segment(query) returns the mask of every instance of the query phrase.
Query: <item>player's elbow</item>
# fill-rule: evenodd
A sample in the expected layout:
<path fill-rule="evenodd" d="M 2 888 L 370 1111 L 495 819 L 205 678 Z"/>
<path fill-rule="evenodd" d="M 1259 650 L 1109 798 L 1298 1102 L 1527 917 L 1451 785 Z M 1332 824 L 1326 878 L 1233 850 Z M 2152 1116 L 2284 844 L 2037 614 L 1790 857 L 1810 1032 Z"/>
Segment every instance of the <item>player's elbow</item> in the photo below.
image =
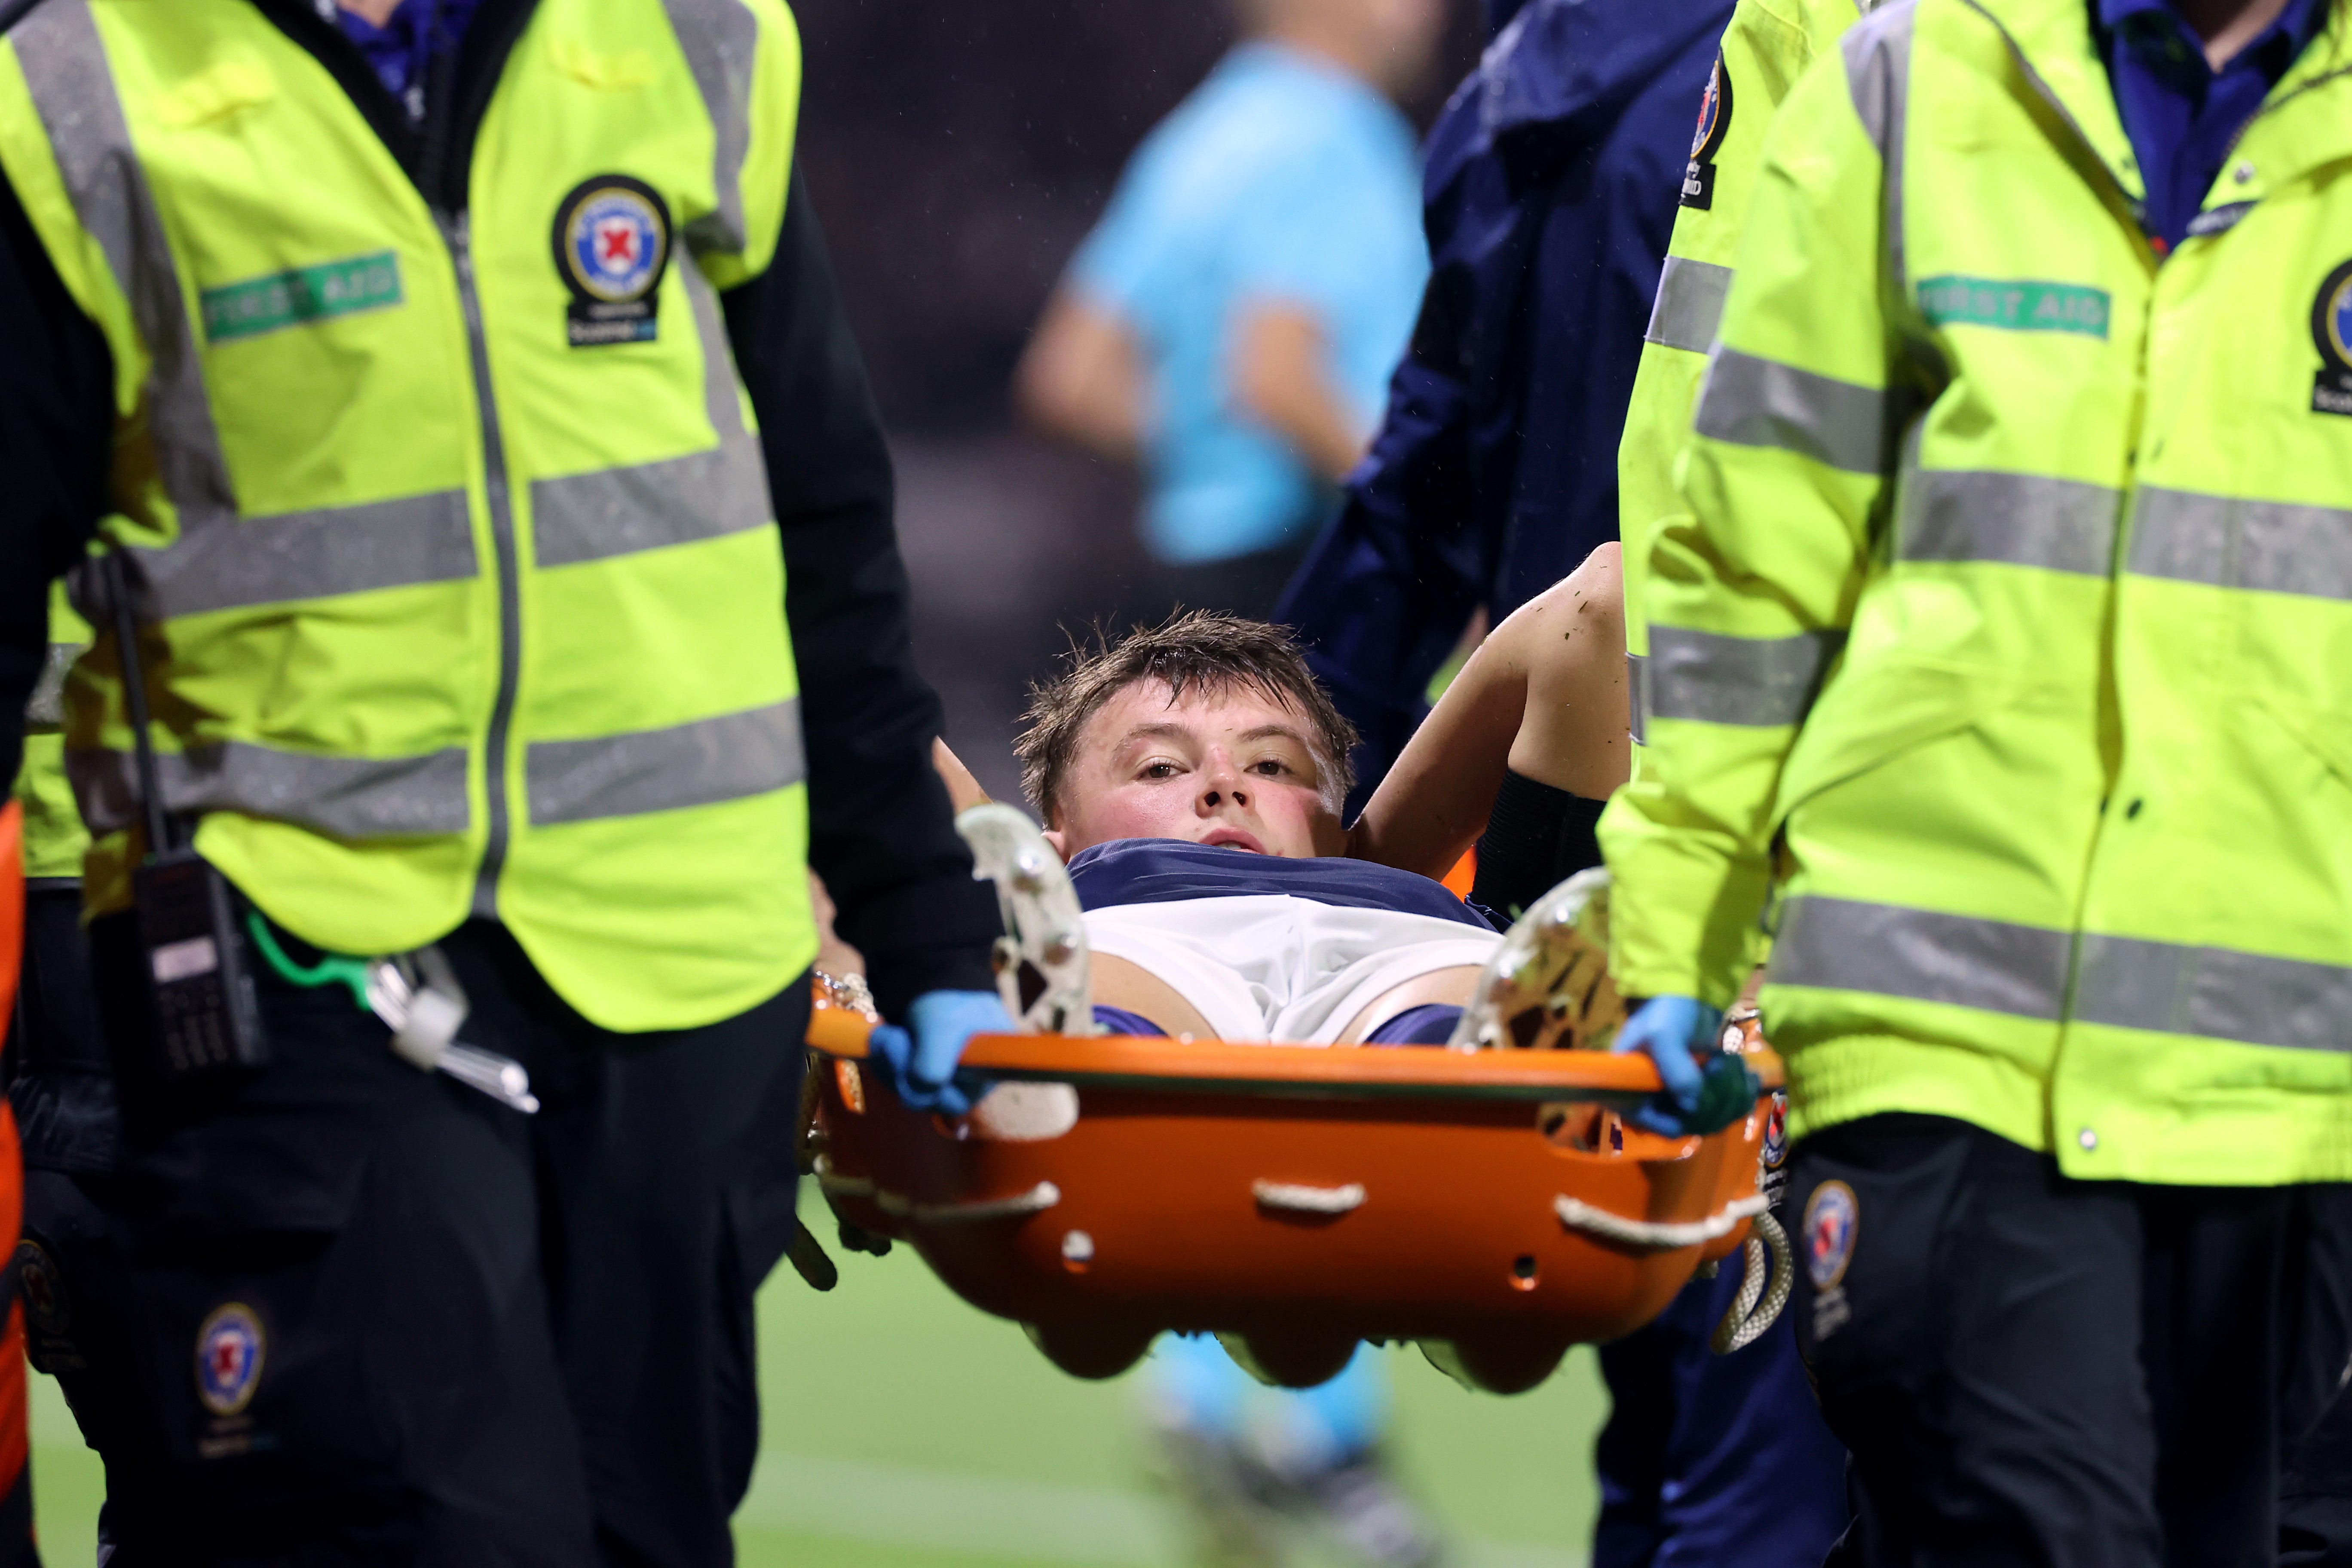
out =
<path fill-rule="evenodd" d="M 1596 547 L 1574 571 L 1547 590 L 1511 620 L 1530 628 L 1540 626 L 1562 628 L 1554 635 L 1622 651 L 1626 626 L 1622 547 L 1613 540 Z"/>
<path fill-rule="evenodd" d="M 1626 616 L 1622 545 L 1612 540 L 1597 547 L 1567 580 L 1580 595 L 1579 602 L 1596 635 L 1622 649 L 1625 639 Z"/>

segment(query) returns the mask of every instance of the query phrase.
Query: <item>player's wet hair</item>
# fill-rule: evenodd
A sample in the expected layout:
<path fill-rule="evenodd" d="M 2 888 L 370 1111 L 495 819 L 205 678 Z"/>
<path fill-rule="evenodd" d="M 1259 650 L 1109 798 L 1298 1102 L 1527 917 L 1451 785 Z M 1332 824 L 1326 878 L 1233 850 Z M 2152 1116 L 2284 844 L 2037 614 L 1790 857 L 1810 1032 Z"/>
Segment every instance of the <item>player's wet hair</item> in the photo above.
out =
<path fill-rule="evenodd" d="M 1034 685 L 1014 751 L 1021 760 L 1023 791 L 1049 825 L 1055 822 L 1059 795 L 1087 723 L 1116 694 L 1139 682 L 1160 681 L 1168 686 L 1172 705 L 1194 692 L 1213 699 L 1240 689 L 1254 690 L 1290 709 L 1305 721 L 1328 803 L 1336 812 L 1354 781 L 1349 754 L 1358 736 L 1313 675 L 1288 629 L 1221 612 L 1179 610 L 1157 626 L 1136 626 L 1114 639 L 1097 627 L 1092 644 L 1075 642 L 1060 672 Z"/>

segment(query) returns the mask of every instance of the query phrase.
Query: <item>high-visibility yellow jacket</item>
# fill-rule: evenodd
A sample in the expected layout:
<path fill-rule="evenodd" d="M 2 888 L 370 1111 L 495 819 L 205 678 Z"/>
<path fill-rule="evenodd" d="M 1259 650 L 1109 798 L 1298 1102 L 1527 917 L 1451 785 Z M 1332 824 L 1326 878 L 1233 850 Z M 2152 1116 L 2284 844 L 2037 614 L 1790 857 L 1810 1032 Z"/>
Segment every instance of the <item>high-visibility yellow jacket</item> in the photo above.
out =
<path fill-rule="evenodd" d="M 21 848 L 24 874 L 29 879 L 80 879 L 89 840 L 65 773 L 62 700 L 67 670 L 90 642 L 90 629 L 66 600 L 62 584 L 53 586 L 47 658 L 26 713 L 24 759 L 12 794 L 23 807 Z"/>
<path fill-rule="evenodd" d="M 1854 0 L 1738 0 L 1720 44 L 1715 73 L 1700 105 L 1681 200 L 1647 329 L 1619 452 L 1618 473 L 1629 656 L 1634 692 L 1635 741 L 1641 741 L 1638 695 L 1647 642 L 1641 612 L 1647 538 L 1684 510 L 1674 482 L 1675 462 L 1689 432 L 1692 407 L 1733 274 L 1734 254 L 1756 183 L 1766 130 L 1798 79 L 1817 56 L 1828 53 L 1858 15 Z"/>
<path fill-rule="evenodd" d="M 274 920 L 320 947 L 367 954 L 414 949 L 478 914 L 503 921 L 556 990 L 598 1025 L 629 1031 L 688 1026 L 733 1015 L 778 992 L 815 952 L 805 884 L 805 773 L 778 531 L 717 294 L 767 268 L 781 231 L 800 79 L 797 35 L 781 0 L 542 0 L 512 47 L 471 145 L 463 211 L 436 210 L 322 63 L 244 0 L 50 0 L 12 32 L 0 60 L 0 163 L 66 286 L 111 348 L 121 431 L 109 538 L 131 550 L 144 580 L 145 657 L 168 805 L 202 822 L 194 844 Z M 120 900 L 136 796 L 111 637 L 102 636 L 66 687 L 67 759 L 86 818 L 103 837 L 88 862 L 93 904 Z"/>
<path fill-rule="evenodd" d="M 1681 477 L 1691 516 L 1652 541 L 1646 769 L 1605 820 L 1621 987 L 1730 1000 L 1751 928 L 1772 894 L 1766 1027 L 1790 1061 L 1796 1131 L 1895 1110 L 1959 1117 L 2056 1158 L 2070 1175 L 2170 1183 L 2262 1184 L 2352 1177 L 2352 669 L 2341 651 L 2352 637 L 2352 23 L 2343 4 L 2245 129 L 2189 237 L 2162 264 L 2134 216 L 2142 188 L 2080 0 L 1901 0 L 1869 16 L 1798 86 L 1775 122 Z"/>

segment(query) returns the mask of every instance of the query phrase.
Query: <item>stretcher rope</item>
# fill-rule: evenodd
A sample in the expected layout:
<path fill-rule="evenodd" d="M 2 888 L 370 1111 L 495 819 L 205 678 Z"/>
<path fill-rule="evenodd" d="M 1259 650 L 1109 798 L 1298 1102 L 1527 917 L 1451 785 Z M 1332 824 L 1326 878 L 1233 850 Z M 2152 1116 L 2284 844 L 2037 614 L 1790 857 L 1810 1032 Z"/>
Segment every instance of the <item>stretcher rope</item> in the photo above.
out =
<path fill-rule="evenodd" d="M 1706 1243 L 1729 1234 L 1742 1220 L 1763 1215 L 1769 1204 L 1763 1196 L 1753 1195 L 1733 1201 L 1720 1211 L 1701 1220 L 1674 1223 L 1636 1220 L 1563 1194 L 1555 1197 L 1555 1211 L 1563 1226 L 1623 1245 L 1648 1250 L 1675 1250 Z"/>
<path fill-rule="evenodd" d="M 1320 1187 L 1261 1180 L 1253 1184 L 1254 1199 L 1263 1206 L 1320 1215 L 1343 1215 L 1362 1205 L 1367 1196 L 1363 1184 L 1352 1183 L 1337 1187 Z"/>
<path fill-rule="evenodd" d="M 1057 1186 L 1050 1181 L 1040 1181 L 1028 1191 L 1002 1198 L 945 1204 L 924 1204 L 877 1188 L 872 1201 L 886 1213 L 908 1218 L 919 1224 L 957 1224 L 1036 1214 L 1057 1205 L 1060 1195 Z"/>
<path fill-rule="evenodd" d="M 1790 1297 L 1793 1282 L 1793 1258 L 1785 1230 L 1769 1212 L 1759 1212 L 1755 1217 L 1755 1230 L 1744 1247 L 1746 1272 L 1738 1296 L 1714 1331 L 1709 1343 L 1715 1353 L 1727 1355 L 1755 1341 L 1777 1321 Z"/>
<path fill-rule="evenodd" d="M 834 1173 L 824 1156 L 818 1156 L 815 1172 L 821 1189 L 830 1197 L 869 1199 L 887 1214 L 922 1224 L 955 1224 L 1033 1215 L 1056 1205 L 1062 1194 L 1052 1181 L 1041 1181 L 1027 1191 L 1001 1198 L 944 1204 L 924 1204 L 881 1188 L 869 1179 Z"/>

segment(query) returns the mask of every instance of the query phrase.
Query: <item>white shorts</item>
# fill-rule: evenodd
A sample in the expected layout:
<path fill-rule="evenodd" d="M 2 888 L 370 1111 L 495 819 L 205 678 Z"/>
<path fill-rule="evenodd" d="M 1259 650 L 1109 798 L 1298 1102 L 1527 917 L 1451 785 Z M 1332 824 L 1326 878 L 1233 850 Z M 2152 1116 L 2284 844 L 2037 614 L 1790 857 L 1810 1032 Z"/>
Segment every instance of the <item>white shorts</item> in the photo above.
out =
<path fill-rule="evenodd" d="M 1418 975 L 1461 965 L 1483 966 L 1504 940 L 1499 933 L 1431 916 L 1321 903 L 1290 895 L 1242 895 L 1113 906 L 1087 911 L 1084 916 L 1090 951 L 1130 961 L 1169 985 L 1194 1006 L 1224 1041 L 1334 1043 L 1355 1017 L 1382 994 Z"/>

